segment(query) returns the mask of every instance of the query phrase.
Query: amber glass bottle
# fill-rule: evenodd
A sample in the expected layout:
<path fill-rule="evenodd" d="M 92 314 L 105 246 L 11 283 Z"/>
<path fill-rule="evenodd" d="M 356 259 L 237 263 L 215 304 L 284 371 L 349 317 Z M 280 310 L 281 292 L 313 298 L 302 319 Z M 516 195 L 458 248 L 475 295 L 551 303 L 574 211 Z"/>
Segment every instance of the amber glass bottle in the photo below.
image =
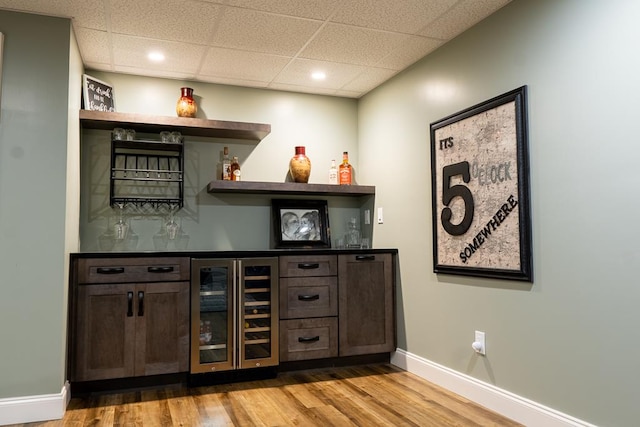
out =
<path fill-rule="evenodd" d="M 239 163 L 238 158 L 237 156 L 233 156 L 231 164 L 231 180 L 234 181 L 240 181 L 241 179 L 241 172 Z"/>
<path fill-rule="evenodd" d="M 352 185 L 352 167 L 349 163 L 348 152 L 344 151 L 343 154 L 343 160 L 339 167 L 339 185 Z"/>

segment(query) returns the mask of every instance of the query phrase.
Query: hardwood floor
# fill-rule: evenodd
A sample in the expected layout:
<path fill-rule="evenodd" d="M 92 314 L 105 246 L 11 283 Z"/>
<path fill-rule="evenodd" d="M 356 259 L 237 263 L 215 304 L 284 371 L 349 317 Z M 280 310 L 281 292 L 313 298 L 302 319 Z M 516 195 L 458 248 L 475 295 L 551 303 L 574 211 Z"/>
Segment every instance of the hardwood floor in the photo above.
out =
<path fill-rule="evenodd" d="M 36 423 L 21 424 L 16 426 L 190 426 L 396 426 L 516 426 L 520 425 L 428 382 L 414 375 L 387 364 L 378 364 L 280 373 L 275 379 L 190 388 L 176 387 L 111 394 L 94 395 L 84 398 L 72 398 L 63 420 Z"/>

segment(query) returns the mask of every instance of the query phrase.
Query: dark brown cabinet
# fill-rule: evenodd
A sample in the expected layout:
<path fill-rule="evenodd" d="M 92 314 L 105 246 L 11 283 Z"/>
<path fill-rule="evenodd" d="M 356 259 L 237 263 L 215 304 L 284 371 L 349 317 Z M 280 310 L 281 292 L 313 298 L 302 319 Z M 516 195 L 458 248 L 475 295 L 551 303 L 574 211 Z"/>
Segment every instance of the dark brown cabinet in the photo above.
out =
<path fill-rule="evenodd" d="M 336 357 L 338 353 L 338 310 L 337 255 L 303 255 L 301 256 L 281 256 L 279 260 L 280 274 L 280 360 L 284 362 Z"/>
<path fill-rule="evenodd" d="M 339 333 L 339 356 L 347 356 L 390 352 L 395 350 L 394 280 L 392 255 L 387 253 L 347 254 L 338 255 Z"/>
<path fill-rule="evenodd" d="M 189 278 L 188 258 L 131 258 L 127 259 L 78 259 L 78 283 L 76 288 L 75 317 L 73 324 L 72 348 L 74 353 L 71 380 L 76 381 L 88 381 L 183 372 L 188 371 L 189 330 Z"/>

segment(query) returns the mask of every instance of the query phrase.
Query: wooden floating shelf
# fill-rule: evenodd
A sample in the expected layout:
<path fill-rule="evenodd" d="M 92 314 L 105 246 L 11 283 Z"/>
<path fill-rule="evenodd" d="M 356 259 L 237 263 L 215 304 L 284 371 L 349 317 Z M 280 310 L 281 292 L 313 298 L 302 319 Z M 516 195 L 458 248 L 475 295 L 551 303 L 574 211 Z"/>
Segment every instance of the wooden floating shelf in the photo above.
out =
<path fill-rule="evenodd" d="M 79 116 L 81 125 L 85 128 L 108 130 L 112 130 L 117 127 L 125 127 L 134 129 L 138 132 L 153 133 L 158 133 L 164 130 L 177 131 L 186 136 L 210 137 L 260 141 L 266 137 L 271 131 L 271 125 L 267 124 L 237 122 L 165 116 L 158 116 L 130 113 L 108 112 L 85 110 L 80 110 Z"/>
<path fill-rule="evenodd" d="M 262 194 L 301 195 L 338 196 L 368 196 L 375 195 L 375 186 L 353 185 L 307 184 L 303 183 L 287 182 L 283 183 L 271 182 L 233 181 L 216 180 L 209 183 L 206 191 L 210 193 Z"/>

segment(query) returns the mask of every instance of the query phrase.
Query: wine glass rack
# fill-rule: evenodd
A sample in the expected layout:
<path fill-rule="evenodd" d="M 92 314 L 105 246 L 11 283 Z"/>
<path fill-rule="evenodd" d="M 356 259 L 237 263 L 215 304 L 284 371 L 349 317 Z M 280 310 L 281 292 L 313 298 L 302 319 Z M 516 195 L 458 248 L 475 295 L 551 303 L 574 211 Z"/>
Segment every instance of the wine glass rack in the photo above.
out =
<path fill-rule="evenodd" d="M 124 140 L 114 139 L 112 134 L 111 147 L 110 206 L 133 204 L 137 206 L 149 204 L 155 207 L 164 204 L 174 207 L 183 207 L 184 201 L 184 146 L 182 141 L 169 143 L 153 140 Z"/>

